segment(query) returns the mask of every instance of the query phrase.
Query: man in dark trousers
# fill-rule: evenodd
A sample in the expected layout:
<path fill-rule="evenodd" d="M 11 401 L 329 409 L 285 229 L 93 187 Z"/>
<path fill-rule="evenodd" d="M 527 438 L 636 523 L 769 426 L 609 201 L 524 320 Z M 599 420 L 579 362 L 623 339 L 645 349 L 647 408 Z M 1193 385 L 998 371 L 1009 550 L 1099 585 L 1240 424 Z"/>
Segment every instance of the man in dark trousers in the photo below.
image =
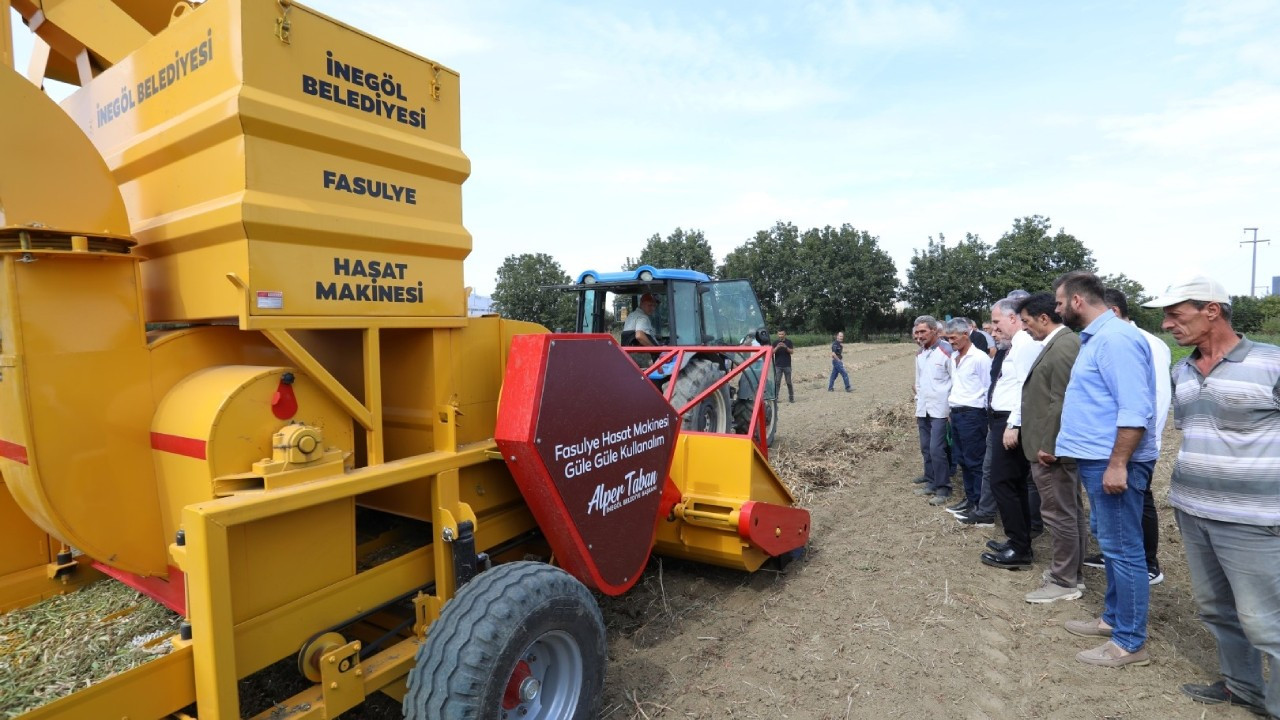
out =
<path fill-rule="evenodd" d="M 779 329 L 777 333 L 777 341 L 773 348 L 775 375 L 775 385 L 780 386 L 784 379 L 788 392 L 789 402 L 794 403 L 794 393 L 792 383 L 792 354 L 794 350 L 794 343 L 787 338 L 786 331 Z"/>
<path fill-rule="evenodd" d="M 1079 336 L 1063 325 L 1055 307 L 1055 298 L 1047 293 L 1038 293 L 1020 304 L 1020 315 L 1031 336 L 1044 344 L 1039 360 L 1032 368 L 1023 390 L 1023 412 L 1020 436 L 1024 453 L 1031 465 L 1032 478 L 1039 490 L 1043 520 L 1052 535 L 1052 557 L 1042 588 L 1028 593 L 1027 602 L 1042 603 L 1079 598 L 1082 593 L 1083 580 L 1081 570 L 1088 534 L 1077 467 L 1073 459 L 1057 457 L 1056 443 L 1065 393 L 1080 346 Z"/>
<path fill-rule="evenodd" d="M 846 392 L 851 392 L 852 388 L 849 376 L 844 366 L 843 359 L 843 345 L 844 333 L 841 331 L 836 333 L 831 346 L 832 370 L 829 380 L 828 392 L 833 391 L 835 381 L 838 375 L 843 379 Z"/>
<path fill-rule="evenodd" d="M 982 563 L 1007 570 L 1028 566 L 1031 560 L 1031 516 L 1028 506 L 1027 486 L 1028 462 L 1017 440 L 1017 433 L 1008 429 L 1021 423 L 1023 386 L 1028 373 L 1038 358 L 1041 347 L 1024 329 L 1016 311 L 1019 302 L 1005 297 L 992 307 L 992 317 L 998 333 L 1007 339 L 1007 350 L 1001 355 L 1000 370 L 990 388 L 989 443 L 991 458 L 991 474 L 990 491 L 994 496 L 994 505 L 998 508 L 1008 540 L 1002 543 L 988 542 L 989 551 L 981 556 Z M 962 524 L 973 518 L 961 518 Z"/>

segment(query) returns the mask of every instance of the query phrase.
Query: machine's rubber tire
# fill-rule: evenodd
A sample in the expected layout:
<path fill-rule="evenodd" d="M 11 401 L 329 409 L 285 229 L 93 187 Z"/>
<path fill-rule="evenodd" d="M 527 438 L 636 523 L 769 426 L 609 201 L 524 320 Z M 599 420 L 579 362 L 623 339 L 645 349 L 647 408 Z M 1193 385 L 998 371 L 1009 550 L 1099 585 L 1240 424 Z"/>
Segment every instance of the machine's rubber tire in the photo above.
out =
<path fill-rule="evenodd" d="M 754 404 L 748 399 L 734 401 L 734 433 L 739 434 L 747 434 L 747 427 L 750 422 L 750 417 Z M 777 432 L 778 412 L 777 399 L 767 399 L 763 402 L 762 410 L 765 414 L 766 426 L 767 446 L 772 447 Z M 758 432 L 752 432 L 753 438 L 758 438 Z"/>
<path fill-rule="evenodd" d="M 729 390 L 727 386 L 723 386 L 708 397 L 699 407 L 689 413 L 694 418 L 689 429 L 713 433 L 729 433 L 731 425 L 731 403 Z"/>
<path fill-rule="evenodd" d="M 727 385 L 722 387 L 684 415 L 682 421 L 682 429 L 703 432 L 728 433 L 731 426 L 731 403 Z M 702 358 L 696 358 L 685 367 L 676 378 L 676 386 L 671 399 L 672 405 L 678 409 L 721 377 L 723 373 L 712 361 Z"/>
<path fill-rule="evenodd" d="M 762 409 L 766 414 L 766 443 L 768 447 L 772 447 L 776 437 L 779 406 L 776 398 L 768 399 L 764 401 Z"/>
<path fill-rule="evenodd" d="M 415 667 L 410 671 L 403 709 L 408 720 L 592 720 L 598 715 L 606 663 L 605 632 L 601 613 L 587 588 L 563 570 L 540 562 L 511 562 L 485 571 L 459 590 L 429 630 L 426 642 L 418 649 Z M 504 696 L 519 677 L 538 679 L 540 686 L 536 697 L 509 708 L 504 705 Z"/>

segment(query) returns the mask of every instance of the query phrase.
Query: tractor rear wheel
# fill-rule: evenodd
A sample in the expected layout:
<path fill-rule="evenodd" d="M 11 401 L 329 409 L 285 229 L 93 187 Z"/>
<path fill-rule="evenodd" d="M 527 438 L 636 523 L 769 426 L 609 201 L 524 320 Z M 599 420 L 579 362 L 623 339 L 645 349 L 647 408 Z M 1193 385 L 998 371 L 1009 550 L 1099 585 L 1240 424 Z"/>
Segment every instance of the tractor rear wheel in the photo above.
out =
<path fill-rule="evenodd" d="M 726 433 L 731 426 L 731 403 L 727 386 L 722 386 L 716 391 L 710 394 L 700 403 L 682 416 L 682 429 L 701 432 Z M 696 358 L 685 367 L 675 379 L 676 385 L 670 402 L 677 410 L 719 379 L 724 373 L 712 362 L 704 358 Z"/>
<path fill-rule="evenodd" d="M 772 447 L 776 437 L 778 417 L 778 400 L 775 398 L 766 398 L 762 406 L 762 410 L 765 414 L 766 434 L 766 446 Z"/>
<path fill-rule="evenodd" d="M 447 602 L 418 652 L 415 667 L 410 672 L 404 704 L 405 717 L 411 720 L 588 720 L 598 715 L 606 663 L 605 634 L 602 616 L 589 590 L 565 571 L 540 562 L 515 562 L 499 565 L 478 575 Z"/>

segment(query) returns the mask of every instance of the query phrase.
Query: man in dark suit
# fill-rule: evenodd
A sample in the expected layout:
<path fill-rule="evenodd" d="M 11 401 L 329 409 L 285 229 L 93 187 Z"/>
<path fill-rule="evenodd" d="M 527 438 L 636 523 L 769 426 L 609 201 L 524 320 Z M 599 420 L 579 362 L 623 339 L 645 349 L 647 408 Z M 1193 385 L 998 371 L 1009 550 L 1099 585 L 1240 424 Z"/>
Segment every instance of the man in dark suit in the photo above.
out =
<path fill-rule="evenodd" d="M 1062 319 L 1055 310 L 1055 297 L 1048 293 L 1036 293 L 1020 303 L 1019 313 L 1028 332 L 1045 346 L 1023 386 L 1020 437 L 1023 450 L 1030 463 L 1033 480 L 1039 492 L 1044 523 L 1052 533 L 1052 559 L 1042 587 L 1026 595 L 1028 602 L 1044 603 L 1080 597 L 1083 584 L 1081 571 L 1088 534 L 1076 464 L 1070 459 L 1057 457 L 1055 446 L 1065 394 L 1080 347 L 1078 335 L 1062 325 Z"/>

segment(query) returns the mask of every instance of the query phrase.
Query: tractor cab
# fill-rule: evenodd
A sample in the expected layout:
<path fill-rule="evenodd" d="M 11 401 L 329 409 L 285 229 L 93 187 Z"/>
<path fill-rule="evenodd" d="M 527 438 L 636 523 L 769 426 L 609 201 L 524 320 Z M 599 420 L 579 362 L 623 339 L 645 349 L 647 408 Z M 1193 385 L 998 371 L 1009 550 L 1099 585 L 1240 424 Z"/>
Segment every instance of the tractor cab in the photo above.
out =
<path fill-rule="evenodd" d="M 768 373 L 763 373 L 765 353 L 729 349 L 768 345 L 768 331 L 756 296 L 748 280 L 714 280 L 703 272 L 684 269 L 661 269 L 643 265 L 632 270 L 607 273 L 588 270 L 580 274 L 573 284 L 556 287 L 578 294 L 576 331 L 582 333 L 605 333 L 613 335 L 643 369 L 660 356 L 663 360 L 646 372 L 649 378 L 665 388 L 671 377 L 677 378 L 667 394 L 677 408 L 693 398 L 704 397 L 682 418 L 685 430 L 745 434 L 762 416 L 767 445 L 772 443 L 776 431 L 777 409 L 775 388 Z M 642 297 L 652 295 L 657 302 L 650 318 L 655 343 L 667 353 L 657 356 L 629 349 L 639 344 L 626 319 L 639 310 Z M 689 348 L 673 355 L 671 349 Z"/>
<path fill-rule="evenodd" d="M 661 346 L 686 347 L 717 345 L 749 345 L 760 342 L 765 325 L 759 304 L 749 282 L 745 280 L 714 280 L 704 273 L 681 269 L 658 269 L 645 265 L 629 271 L 606 273 L 589 270 L 580 274 L 574 284 L 561 288 L 578 294 L 576 330 L 583 333 L 611 333 L 624 345 L 633 344 L 631 338 L 622 336 L 628 315 L 636 311 L 641 297 L 648 292 L 657 299 L 657 308 L 650 320 L 656 335 L 655 339 Z"/>

